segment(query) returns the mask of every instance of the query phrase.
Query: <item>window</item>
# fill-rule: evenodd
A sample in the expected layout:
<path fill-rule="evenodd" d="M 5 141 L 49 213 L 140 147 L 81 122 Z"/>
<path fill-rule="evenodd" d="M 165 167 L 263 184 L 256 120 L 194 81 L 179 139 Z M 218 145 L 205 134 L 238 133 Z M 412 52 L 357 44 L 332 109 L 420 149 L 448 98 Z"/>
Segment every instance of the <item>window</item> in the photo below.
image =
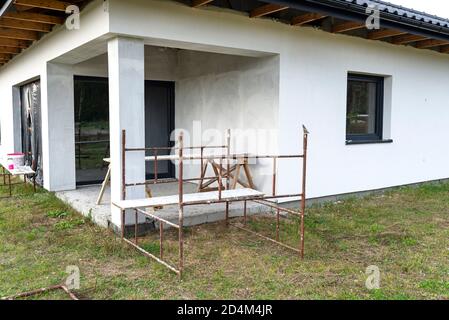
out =
<path fill-rule="evenodd" d="M 369 76 L 353 74 L 349 74 L 348 79 L 346 130 L 346 137 L 347 143 L 359 143 L 382 142 L 383 136 L 383 111 L 384 89 L 384 77 Z"/>

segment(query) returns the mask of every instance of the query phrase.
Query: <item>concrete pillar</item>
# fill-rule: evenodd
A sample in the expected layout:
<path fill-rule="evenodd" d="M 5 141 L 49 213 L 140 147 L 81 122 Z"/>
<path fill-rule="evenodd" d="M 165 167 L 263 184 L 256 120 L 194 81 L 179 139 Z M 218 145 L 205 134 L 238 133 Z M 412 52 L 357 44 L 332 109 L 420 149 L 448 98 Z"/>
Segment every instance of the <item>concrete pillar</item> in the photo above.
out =
<path fill-rule="evenodd" d="M 73 69 L 71 65 L 48 63 L 41 77 L 41 96 L 42 136 L 43 170 L 44 188 L 50 191 L 61 191 L 72 190 L 76 188 L 75 144 L 74 105 L 74 80 Z"/>
<path fill-rule="evenodd" d="M 111 201 L 122 200 L 122 130 L 126 130 L 126 148 L 143 148 L 145 144 L 145 122 L 144 59 L 144 45 L 143 40 L 131 38 L 118 37 L 109 41 L 108 46 L 109 81 L 110 127 L 110 149 L 112 165 L 111 190 Z M 141 183 L 145 181 L 145 152 L 129 152 L 126 156 L 126 183 Z M 126 188 L 126 200 L 145 198 L 145 190 L 144 186 Z M 116 227 L 121 227 L 121 211 L 112 206 L 112 224 Z M 126 224 L 135 222 L 135 216 L 128 213 Z"/>

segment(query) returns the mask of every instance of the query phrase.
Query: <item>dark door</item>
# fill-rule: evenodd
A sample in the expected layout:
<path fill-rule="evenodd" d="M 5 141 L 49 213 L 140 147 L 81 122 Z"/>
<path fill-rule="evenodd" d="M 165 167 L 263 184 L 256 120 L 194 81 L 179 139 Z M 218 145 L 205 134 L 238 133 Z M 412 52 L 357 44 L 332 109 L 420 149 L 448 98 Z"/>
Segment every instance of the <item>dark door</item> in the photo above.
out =
<path fill-rule="evenodd" d="M 108 168 L 103 159 L 109 157 L 109 103 L 108 82 L 108 78 L 84 77 L 77 76 L 74 80 L 75 100 L 75 140 L 76 162 L 76 177 L 78 185 L 101 183 L 104 179 Z"/>
<path fill-rule="evenodd" d="M 145 81 L 145 135 L 146 147 L 170 147 L 174 145 L 169 138 L 174 128 L 174 83 L 161 81 Z M 174 173 L 175 169 L 173 163 L 165 160 L 164 162 L 158 162 L 157 170 L 158 174 L 158 178 L 174 178 Z M 154 179 L 154 162 L 147 162 L 146 167 L 147 179 Z M 170 151 L 158 152 L 158 154 L 165 155 L 170 154 Z M 154 155 L 154 152 L 148 151 L 146 156 Z"/>
<path fill-rule="evenodd" d="M 91 184 L 103 182 L 108 168 L 102 159 L 109 157 L 109 103 L 108 78 L 82 77 L 76 76 L 75 81 L 75 119 L 76 129 L 75 133 L 76 149 L 76 173 L 78 185 Z M 146 147 L 171 147 L 170 135 L 174 128 L 174 82 L 145 81 L 145 129 Z M 158 178 L 169 178 L 174 177 L 174 166 L 170 163 L 159 162 L 158 167 Z M 154 163 L 147 163 L 146 168 L 147 178 L 151 180 L 154 176 Z M 146 155 L 152 155 L 150 151 Z M 168 152 L 160 153 L 169 154 Z"/>
<path fill-rule="evenodd" d="M 40 81 L 35 81 L 25 85 L 20 88 L 21 122 L 22 134 L 22 151 L 25 155 L 25 159 L 26 165 L 31 166 L 34 171 L 36 171 L 36 182 L 41 185 L 43 184 L 42 157 L 42 145 L 41 122 L 41 102 Z"/>

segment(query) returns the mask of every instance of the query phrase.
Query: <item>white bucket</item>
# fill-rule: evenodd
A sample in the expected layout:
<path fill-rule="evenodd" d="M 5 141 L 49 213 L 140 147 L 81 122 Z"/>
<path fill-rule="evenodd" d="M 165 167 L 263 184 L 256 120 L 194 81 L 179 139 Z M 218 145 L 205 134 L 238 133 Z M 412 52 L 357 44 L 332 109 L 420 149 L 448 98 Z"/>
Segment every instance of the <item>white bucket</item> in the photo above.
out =
<path fill-rule="evenodd" d="M 22 153 L 15 153 L 11 154 L 7 154 L 6 160 L 7 164 L 9 170 L 13 170 L 24 166 L 25 164 L 25 155 Z"/>

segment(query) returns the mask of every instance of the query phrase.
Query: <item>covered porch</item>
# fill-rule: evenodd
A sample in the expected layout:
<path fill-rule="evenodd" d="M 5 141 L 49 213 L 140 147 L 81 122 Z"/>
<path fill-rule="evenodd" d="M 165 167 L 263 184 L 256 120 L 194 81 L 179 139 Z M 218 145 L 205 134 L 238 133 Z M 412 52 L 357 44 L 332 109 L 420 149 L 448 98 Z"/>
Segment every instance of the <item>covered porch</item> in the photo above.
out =
<path fill-rule="evenodd" d="M 98 225 L 121 228 L 119 213 L 109 204 L 122 198 L 123 177 L 118 173 L 122 172 L 121 134 L 124 129 L 127 133 L 127 146 L 136 148 L 150 147 L 172 147 L 177 134 L 182 130 L 186 134 L 186 146 L 221 144 L 226 129 L 234 130 L 233 152 L 258 152 L 271 153 L 276 151 L 277 143 L 276 131 L 279 100 L 279 57 L 270 53 L 211 47 L 196 44 L 176 43 L 124 37 L 116 37 L 95 41 L 63 55 L 53 61 L 50 66 L 58 73 L 48 75 L 48 83 L 61 93 L 61 89 L 74 98 L 62 100 L 66 114 L 57 121 L 66 121 L 63 134 L 67 139 L 56 161 L 49 159 L 47 188 L 85 215 L 89 215 Z M 145 161 L 146 151 L 126 156 L 126 183 L 141 183 L 154 176 L 153 166 Z M 224 215 L 224 204 L 186 209 L 186 226 L 221 220 Z M 255 185 L 262 190 L 269 188 L 270 175 L 258 174 L 264 170 L 263 160 L 252 166 L 255 174 Z M 111 182 L 100 205 L 95 204 L 108 167 L 102 159 L 111 158 Z M 151 187 L 152 196 L 173 195 L 177 193 L 176 186 L 168 184 Z M 144 185 L 128 188 L 127 199 L 141 199 L 147 196 Z M 186 167 L 185 175 L 191 178 L 198 177 L 201 169 L 197 162 Z M 169 178 L 176 178 L 177 173 L 169 162 L 158 169 Z M 176 216 L 176 208 L 165 207 L 161 212 L 169 219 Z M 241 204 L 231 205 L 231 215 L 242 213 Z M 187 182 L 186 190 L 196 191 L 196 185 Z M 252 143 L 251 138 L 261 142 L 263 146 Z M 50 136 L 59 134 L 50 127 Z M 61 77 L 67 81 L 66 86 L 61 85 Z M 258 205 L 248 211 L 257 211 Z M 143 218 L 141 223 L 148 222 Z"/>

